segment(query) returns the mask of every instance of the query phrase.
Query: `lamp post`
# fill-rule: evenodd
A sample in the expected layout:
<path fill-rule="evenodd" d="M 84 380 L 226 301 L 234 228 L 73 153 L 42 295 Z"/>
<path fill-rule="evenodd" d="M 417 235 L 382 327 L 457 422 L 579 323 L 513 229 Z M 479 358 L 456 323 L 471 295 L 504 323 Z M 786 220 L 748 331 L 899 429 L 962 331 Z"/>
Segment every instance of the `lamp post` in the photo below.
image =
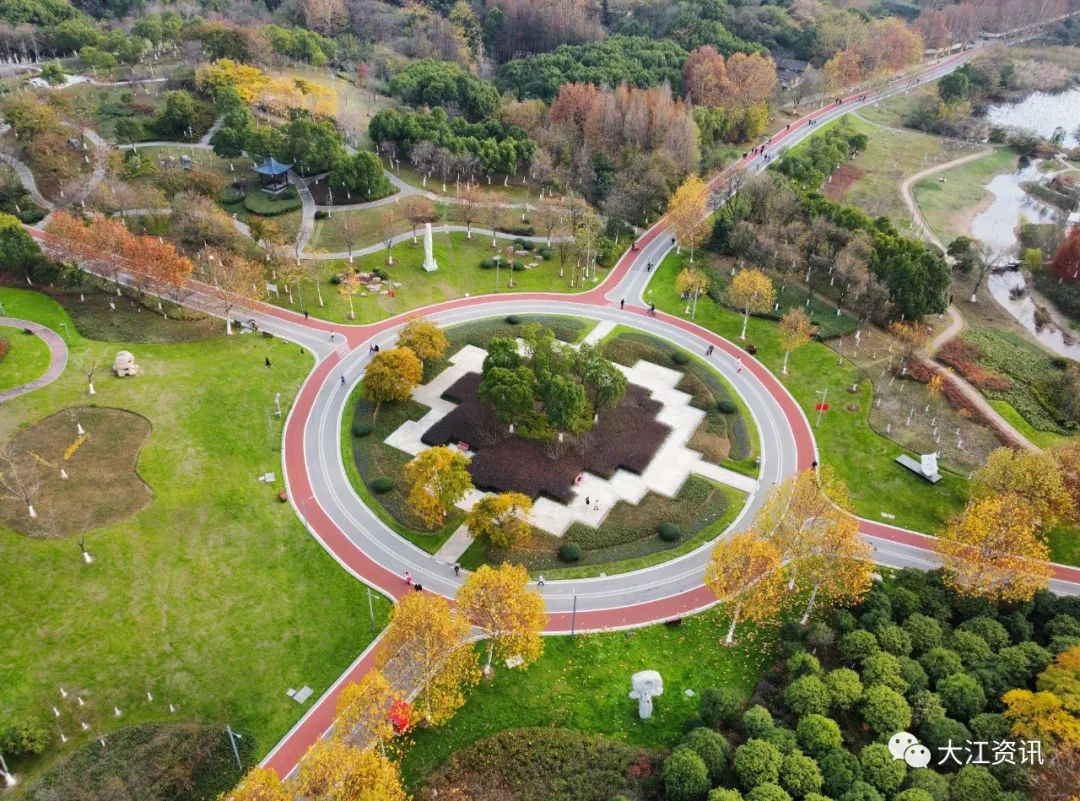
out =
<path fill-rule="evenodd" d="M 496 254 L 494 258 L 496 269 L 496 273 L 495 292 L 498 293 L 499 289 L 499 275 L 501 259 L 500 255 Z"/>
<path fill-rule="evenodd" d="M 238 751 L 237 742 L 238 739 L 242 739 L 240 735 L 236 733 L 231 729 L 231 725 L 227 724 L 226 731 L 228 737 L 239 769 L 243 771 L 243 765 Z"/>
<path fill-rule="evenodd" d="M 4 778 L 5 786 L 8 788 L 14 787 L 17 782 L 16 776 L 9 771 L 1 753 L 0 755 L 0 775 Z"/>

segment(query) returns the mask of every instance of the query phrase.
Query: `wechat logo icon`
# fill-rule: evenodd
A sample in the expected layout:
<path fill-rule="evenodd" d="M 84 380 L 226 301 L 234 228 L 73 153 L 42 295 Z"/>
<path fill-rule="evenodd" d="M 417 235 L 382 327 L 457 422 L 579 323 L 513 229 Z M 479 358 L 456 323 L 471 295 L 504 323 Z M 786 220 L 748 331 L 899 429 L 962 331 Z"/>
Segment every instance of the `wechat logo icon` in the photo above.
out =
<path fill-rule="evenodd" d="M 921 744 L 915 736 L 909 732 L 904 731 L 893 734 L 888 743 L 888 749 L 894 760 L 903 760 L 910 768 L 924 768 L 929 764 L 931 757 L 930 750 Z"/>

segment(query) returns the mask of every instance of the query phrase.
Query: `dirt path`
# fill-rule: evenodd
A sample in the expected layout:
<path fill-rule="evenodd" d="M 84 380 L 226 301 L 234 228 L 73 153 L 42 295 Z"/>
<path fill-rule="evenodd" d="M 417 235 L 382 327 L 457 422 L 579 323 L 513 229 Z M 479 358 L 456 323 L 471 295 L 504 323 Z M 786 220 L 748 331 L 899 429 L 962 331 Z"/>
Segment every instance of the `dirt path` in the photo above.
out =
<path fill-rule="evenodd" d="M 913 197 L 912 188 L 916 182 L 924 178 L 985 157 L 993 153 L 994 149 L 989 147 L 977 152 L 926 169 L 909 176 L 902 181 L 899 188 L 902 198 L 914 221 L 921 236 L 944 251 L 947 247 L 928 224 Z"/>

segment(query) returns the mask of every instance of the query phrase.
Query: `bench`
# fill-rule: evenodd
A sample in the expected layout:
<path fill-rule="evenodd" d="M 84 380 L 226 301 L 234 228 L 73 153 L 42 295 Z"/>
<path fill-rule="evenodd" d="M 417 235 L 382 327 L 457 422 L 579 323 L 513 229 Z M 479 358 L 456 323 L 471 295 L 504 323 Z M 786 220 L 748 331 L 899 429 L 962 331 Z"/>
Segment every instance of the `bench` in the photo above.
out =
<path fill-rule="evenodd" d="M 927 474 L 923 471 L 922 464 L 918 461 L 905 454 L 896 457 L 895 461 L 912 472 L 918 475 L 933 485 L 940 481 L 942 477 L 939 473 Z"/>

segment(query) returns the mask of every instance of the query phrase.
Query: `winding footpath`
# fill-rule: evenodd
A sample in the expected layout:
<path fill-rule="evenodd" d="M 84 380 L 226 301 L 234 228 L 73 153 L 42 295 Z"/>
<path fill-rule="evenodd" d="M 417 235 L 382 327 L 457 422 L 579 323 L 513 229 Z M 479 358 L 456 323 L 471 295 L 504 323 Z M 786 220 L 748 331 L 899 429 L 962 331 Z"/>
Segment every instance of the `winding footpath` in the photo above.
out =
<path fill-rule="evenodd" d="M 288 498 L 308 530 L 348 572 L 394 599 L 413 589 L 401 579 L 406 570 L 428 590 L 451 598 L 465 577 L 395 533 L 354 493 L 345 470 L 340 428 L 349 395 L 364 373 L 370 345 L 391 346 L 402 323 L 419 313 L 445 326 L 512 313 L 561 313 L 630 325 L 698 354 L 711 345 L 717 349 L 711 363 L 744 399 L 761 435 L 761 490 L 812 464 L 819 458 L 811 427 L 802 409 L 777 377 L 739 346 L 690 321 L 662 313 L 650 314 L 643 299 L 651 274 L 646 264 L 659 264 L 675 243 L 662 219 L 645 232 L 596 287 L 580 294 L 534 293 L 477 296 L 436 304 L 370 325 L 344 326 L 305 317 L 292 311 L 257 302 L 232 311 L 232 318 L 254 318 L 261 329 L 298 343 L 314 353 L 318 362 L 299 390 L 285 422 L 282 458 Z M 547 632 L 551 634 L 630 628 L 679 618 L 715 604 L 717 599 L 702 582 L 710 547 L 709 543 L 669 561 L 627 573 L 583 579 L 551 581 L 541 588 L 549 616 Z M 709 182 L 710 191 L 722 198 L 736 172 L 760 172 L 773 157 L 818 129 L 816 125 L 951 71 L 971 57 L 969 52 L 936 61 L 920 72 L 812 112 L 768 140 L 762 153 L 749 154 Z M 290 774 L 308 748 L 332 726 L 338 692 L 373 666 L 375 643 L 363 653 L 262 761 L 283 776 Z M 939 564 L 933 537 L 876 521 L 859 520 L 861 534 L 874 546 L 874 561 L 887 566 L 929 568 Z M 222 307 L 208 288 L 193 284 L 183 303 L 222 317 Z M 1051 590 L 1080 595 L 1080 569 L 1055 565 Z M 761 504 L 764 491 L 753 492 L 739 515 L 723 535 L 744 528 Z M 47 246 L 51 236 L 37 229 L 30 232 Z"/>
<path fill-rule="evenodd" d="M 43 340 L 50 351 L 50 362 L 45 372 L 39 377 L 25 384 L 0 392 L 0 404 L 48 385 L 60 377 L 66 367 L 69 355 L 67 345 L 63 338 L 51 329 L 32 321 L 0 316 L 0 326 L 19 328 L 29 331 Z"/>

